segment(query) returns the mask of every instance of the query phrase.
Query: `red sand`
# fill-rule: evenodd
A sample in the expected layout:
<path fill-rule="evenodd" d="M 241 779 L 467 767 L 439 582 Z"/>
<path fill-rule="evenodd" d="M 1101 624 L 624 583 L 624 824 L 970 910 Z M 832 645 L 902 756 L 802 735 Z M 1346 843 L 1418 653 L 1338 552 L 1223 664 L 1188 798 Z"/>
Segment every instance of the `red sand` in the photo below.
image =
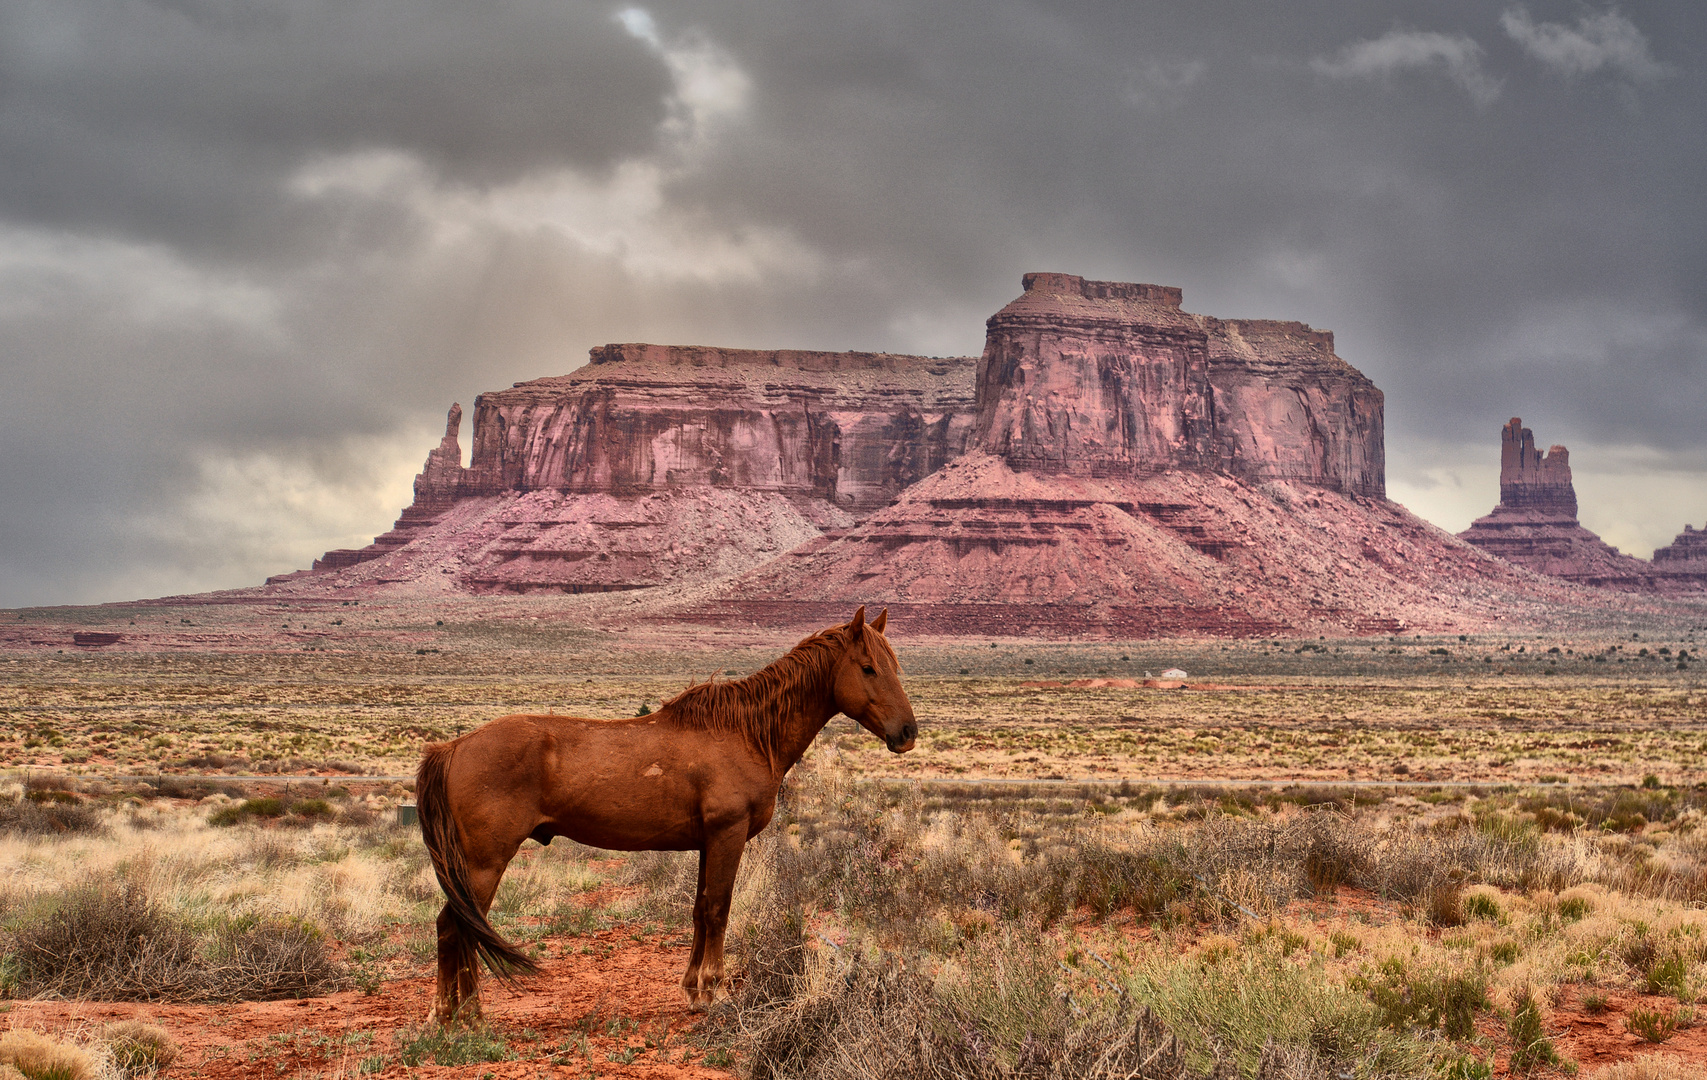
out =
<path fill-rule="evenodd" d="M 693 1034 L 704 1022 L 702 1014 L 689 1014 L 677 981 L 686 962 L 686 948 L 633 939 L 633 928 L 618 928 L 590 937 L 547 941 L 554 956 L 561 945 L 593 943 L 614 948 L 608 955 L 577 954 L 542 961 L 543 974 L 518 991 L 488 981 L 483 994 L 487 1020 L 521 1060 L 447 1067 L 425 1064 L 409 1070 L 397 1059 L 398 1040 L 420 1026 L 427 1015 L 433 980 L 425 974 L 385 982 L 374 995 L 351 990 L 305 1000 L 217 1005 L 27 1001 L 12 1003 L 3 1023 L 45 1031 L 76 1030 L 119 1019 L 136 1018 L 164 1025 L 184 1050 L 169 1074 L 221 1080 L 319 1070 L 353 1077 L 362 1059 L 383 1053 L 389 1062 L 379 1077 L 535 1078 L 600 1076 L 660 1080 L 723 1080 L 731 1073 L 699 1064 L 705 1053 Z M 581 1051 L 576 1024 L 589 1016 L 591 1060 Z M 371 1043 L 340 1044 L 346 1034 L 372 1030 Z M 641 1047 L 629 1064 L 611 1060 L 631 1047 Z M 608 1020 L 625 1020 L 621 1035 L 607 1034 Z"/>

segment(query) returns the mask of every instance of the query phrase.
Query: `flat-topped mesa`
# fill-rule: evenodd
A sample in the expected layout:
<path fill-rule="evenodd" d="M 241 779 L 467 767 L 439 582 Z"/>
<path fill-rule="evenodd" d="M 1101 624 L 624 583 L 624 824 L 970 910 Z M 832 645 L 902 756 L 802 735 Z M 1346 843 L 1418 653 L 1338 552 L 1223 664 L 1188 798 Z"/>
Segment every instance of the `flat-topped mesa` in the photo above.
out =
<path fill-rule="evenodd" d="M 1502 430 L 1500 505 L 1513 508 L 1533 509 L 1557 514 L 1576 522 L 1578 511 L 1567 450 L 1564 446 L 1554 445 L 1544 454 L 1538 450 L 1531 430 L 1523 426 L 1520 418 L 1513 417 Z"/>
<path fill-rule="evenodd" d="M 1672 544 L 1655 550 L 1652 563 L 1656 584 L 1666 592 L 1707 592 L 1707 525 L 1700 531 L 1686 524 Z"/>
<path fill-rule="evenodd" d="M 1182 311 L 1182 292 L 1177 287 L 1087 280 L 1073 275 L 1034 272 L 1023 277 L 1024 293 L 987 321 L 986 348 L 978 366 L 976 446 L 1004 458 L 1014 468 L 1095 476 L 1141 476 L 1176 469 L 1224 472 L 1250 481 L 1285 480 L 1371 497 L 1384 497 L 1383 395 L 1367 378 L 1333 354 L 1333 336 L 1296 322 L 1215 319 Z"/>
<path fill-rule="evenodd" d="M 1544 454 L 1537 449 L 1533 433 L 1514 417 L 1502 428 L 1500 501 L 1491 514 L 1477 520 L 1458 537 L 1509 562 L 1541 574 L 1578 583 L 1631 592 L 1648 592 L 1656 588 L 1651 566 L 1644 561 L 1623 554 L 1577 522 L 1578 509 L 1566 447 L 1554 445 Z"/>
<path fill-rule="evenodd" d="M 973 359 L 790 350 L 772 351 L 614 343 L 591 350 L 591 363 L 567 376 L 530 381 L 476 398 L 474 448 L 460 489 L 467 495 L 537 490 L 628 495 L 705 486 L 775 492 L 799 500 L 823 500 L 857 515 L 879 506 L 962 451 L 971 421 Z"/>

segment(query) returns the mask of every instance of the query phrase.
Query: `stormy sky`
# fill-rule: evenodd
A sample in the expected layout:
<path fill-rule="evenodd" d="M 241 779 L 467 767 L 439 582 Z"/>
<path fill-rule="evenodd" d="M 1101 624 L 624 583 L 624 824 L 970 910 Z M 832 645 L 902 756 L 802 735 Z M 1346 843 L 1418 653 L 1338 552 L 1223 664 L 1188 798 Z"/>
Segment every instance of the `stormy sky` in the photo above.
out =
<path fill-rule="evenodd" d="M 1707 13 L 1698 4 L 1354 0 L 1134 2 L 700 0 L 636 5 L 546 0 L 0 0 L 0 606 L 116 600 L 254 583 L 389 528 L 452 400 L 579 366 L 593 344 L 628 341 L 970 354 L 1029 269 L 1184 286 L 1186 309 L 1228 317 L 1296 318 L 1336 332 L 1339 353 L 1386 390 L 1389 493 L 1434 522 L 1457 531 L 1496 502 L 1499 426 L 1519 414 L 1542 442 L 1570 445 L 1585 525 L 1640 556 L 1707 516 L 1707 112 Z"/>

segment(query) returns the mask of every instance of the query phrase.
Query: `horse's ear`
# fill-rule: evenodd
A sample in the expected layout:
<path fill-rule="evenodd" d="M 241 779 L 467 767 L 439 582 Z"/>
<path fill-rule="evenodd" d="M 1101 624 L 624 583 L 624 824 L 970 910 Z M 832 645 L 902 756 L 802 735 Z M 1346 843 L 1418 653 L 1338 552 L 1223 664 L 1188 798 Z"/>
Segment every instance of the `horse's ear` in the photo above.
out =
<path fill-rule="evenodd" d="M 848 625 L 848 633 L 850 641 L 858 640 L 863 636 L 865 608 L 862 604 L 854 614 Z"/>
<path fill-rule="evenodd" d="M 887 608 L 884 608 L 876 618 L 871 621 L 870 626 L 872 629 L 880 633 L 884 632 L 886 626 L 887 612 Z"/>

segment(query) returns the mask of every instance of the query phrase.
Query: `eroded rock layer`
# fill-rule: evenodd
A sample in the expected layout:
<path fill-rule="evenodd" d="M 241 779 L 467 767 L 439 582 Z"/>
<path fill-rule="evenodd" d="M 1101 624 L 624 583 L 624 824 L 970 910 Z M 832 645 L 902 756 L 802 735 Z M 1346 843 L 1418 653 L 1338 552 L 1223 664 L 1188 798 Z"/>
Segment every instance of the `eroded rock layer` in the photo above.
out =
<path fill-rule="evenodd" d="M 314 563 L 313 571 L 342 570 L 386 556 L 430 534 L 461 501 L 545 492 L 562 496 L 547 510 L 526 499 L 497 514 L 507 532 L 501 540 L 483 540 L 454 565 L 455 580 L 474 592 L 606 591 L 701 580 L 707 567 L 729 576 L 749 568 L 786 536 L 799 542 L 825 528 L 842 529 L 963 451 L 972 422 L 974 359 L 620 344 L 593 349 L 589 365 L 566 376 L 534 380 L 476 398 L 472 463 L 460 466 L 460 406 L 452 405 L 445 436 L 415 480 L 415 503 L 368 548 L 331 550 Z M 725 515 L 738 505 L 769 524 L 757 538 L 742 534 L 732 519 L 720 526 L 700 522 L 698 499 Z M 409 571 L 386 577 L 384 569 L 363 576 L 393 583 L 415 579 Z"/>
<path fill-rule="evenodd" d="M 1687 524 L 1672 544 L 1655 550 L 1651 568 L 1657 585 L 1664 591 L 1679 593 L 1707 593 L 1707 525 L 1700 531 Z"/>
<path fill-rule="evenodd" d="M 1090 633 L 1255 636 L 1287 633 L 1388 634 L 1415 627 L 1446 629 L 1498 625 L 1514 593 L 1534 595 L 1533 581 L 1385 500 L 1277 481 L 1254 484 L 1236 477 L 1184 470 L 1139 477 L 1095 477 L 1015 470 L 1003 459 L 975 450 L 912 488 L 843 536 L 820 539 L 758 568 L 722 589 L 719 606 L 733 605 L 751 616 L 781 616 L 787 603 L 832 609 L 851 600 L 890 605 L 915 624 L 946 633 Z"/>
<path fill-rule="evenodd" d="M 775 492 L 800 499 L 821 499 L 859 514 L 880 505 L 961 452 L 971 423 L 973 360 L 881 354 L 746 350 L 625 344 L 594 349 L 588 365 L 567 376 L 535 380 L 476 398 L 475 446 L 460 489 L 468 495 L 535 490 L 617 494 L 713 487 Z"/>
<path fill-rule="evenodd" d="M 1458 537 L 1502 559 L 1535 572 L 1582 584 L 1635 592 L 1652 591 L 1656 585 L 1648 563 L 1623 554 L 1579 523 L 1567 448 L 1555 445 L 1543 454 L 1537 449 L 1533 433 L 1514 417 L 1502 429 L 1500 501 L 1492 513 L 1475 521 Z"/>
<path fill-rule="evenodd" d="M 1185 313 L 1177 288 L 1086 280 L 1066 274 L 1027 274 L 1022 295 L 988 320 L 986 347 L 978 368 L 976 444 L 1017 468 L 1099 476 L 1144 476 L 1177 469 L 1220 472 L 1257 482 L 1274 478 L 1379 498 L 1384 495 L 1384 396 L 1367 378 L 1333 354 L 1333 335 L 1296 322 L 1216 319 Z"/>

